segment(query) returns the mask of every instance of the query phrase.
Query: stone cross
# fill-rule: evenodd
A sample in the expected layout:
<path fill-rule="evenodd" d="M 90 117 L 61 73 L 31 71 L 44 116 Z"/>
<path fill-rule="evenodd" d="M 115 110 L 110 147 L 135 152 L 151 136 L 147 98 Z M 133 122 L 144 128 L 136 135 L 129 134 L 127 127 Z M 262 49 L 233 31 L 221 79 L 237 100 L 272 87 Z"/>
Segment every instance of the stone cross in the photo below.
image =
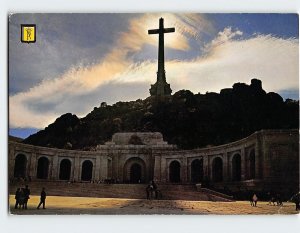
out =
<path fill-rule="evenodd" d="M 148 30 L 148 34 L 159 34 L 158 58 L 158 63 L 157 80 L 155 84 L 151 85 L 150 92 L 151 96 L 159 96 L 170 95 L 172 91 L 169 84 L 167 84 L 166 80 L 164 62 L 164 33 L 168 33 L 175 32 L 175 28 L 164 28 L 164 19 L 160 17 L 159 22 L 159 29 L 154 29 Z"/>

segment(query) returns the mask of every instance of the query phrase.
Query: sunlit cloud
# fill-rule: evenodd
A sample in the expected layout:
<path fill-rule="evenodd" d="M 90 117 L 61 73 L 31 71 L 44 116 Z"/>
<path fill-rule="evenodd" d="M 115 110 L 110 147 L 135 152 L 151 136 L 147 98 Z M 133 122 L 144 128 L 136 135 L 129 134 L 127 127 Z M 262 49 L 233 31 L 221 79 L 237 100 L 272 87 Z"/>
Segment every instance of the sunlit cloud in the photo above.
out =
<path fill-rule="evenodd" d="M 67 112 L 71 112 L 83 117 L 102 101 L 113 103 L 117 101 L 126 101 L 149 96 L 150 83 L 154 84 L 156 77 L 157 61 L 149 60 L 133 62 L 131 55 L 143 51 L 144 45 L 152 45 L 157 47 L 158 36 L 146 34 L 148 29 L 154 29 L 158 27 L 158 18 L 162 16 L 165 20 L 165 27 L 176 27 L 176 33 L 169 33 L 166 37 L 166 47 L 181 51 L 188 51 L 191 47 L 189 43 L 190 39 L 200 40 L 203 34 L 214 30 L 212 24 L 203 17 L 195 14 L 146 14 L 129 20 L 128 29 L 119 33 L 119 37 L 112 42 L 113 46 L 101 60 L 98 64 L 73 66 L 63 74 L 51 79 L 47 79 L 32 88 L 10 96 L 9 111 L 10 127 L 30 127 L 43 128 L 55 120 L 58 116 Z M 298 89 L 298 79 L 299 75 L 298 64 L 298 40 L 277 38 L 271 35 L 254 35 L 248 39 L 243 39 L 241 30 L 228 27 L 219 32 L 215 38 L 205 45 L 205 54 L 201 54 L 199 45 L 199 56 L 193 59 L 183 60 L 166 60 L 166 67 L 167 80 L 171 85 L 173 92 L 183 89 L 188 89 L 196 93 L 210 91 L 218 92 L 223 88 L 229 87 L 236 82 L 242 82 L 249 83 L 252 78 L 257 78 L 263 80 L 263 88 L 268 91 L 277 91 L 289 89 Z"/>

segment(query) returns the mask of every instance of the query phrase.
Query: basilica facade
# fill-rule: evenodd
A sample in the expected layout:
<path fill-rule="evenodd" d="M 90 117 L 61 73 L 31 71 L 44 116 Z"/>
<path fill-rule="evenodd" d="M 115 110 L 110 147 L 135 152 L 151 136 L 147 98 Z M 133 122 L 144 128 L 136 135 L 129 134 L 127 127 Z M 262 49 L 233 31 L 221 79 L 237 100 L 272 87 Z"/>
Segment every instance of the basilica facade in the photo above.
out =
<path fill-rule="evenodd" d="M 281 189 L 297 191 L 299 184 L 299 138 L 297 130 L 263 130 L 254 133 L 248 137 L 238 141 L 223 145 L 190 150 L 183 150 L 177 149 L 176 145 L 171 145 L 164 141 L 162 134 L 155 132 L 137 133 L 117 133 L 112 136 L 112 140 L 102 145 L 98 145 L 95 151 L 66 150 L 35 146 L 9 140 L 9 180 L 21 178 L 33 180 L 84 182 L 101 182 L 110 181 L 120 183 L 147 183 L 153 179 L 158 183 L 171 183 L 184 184 L 199 183 L 221 189 L 226 188 L 233 189 L 269 190 Z"/>

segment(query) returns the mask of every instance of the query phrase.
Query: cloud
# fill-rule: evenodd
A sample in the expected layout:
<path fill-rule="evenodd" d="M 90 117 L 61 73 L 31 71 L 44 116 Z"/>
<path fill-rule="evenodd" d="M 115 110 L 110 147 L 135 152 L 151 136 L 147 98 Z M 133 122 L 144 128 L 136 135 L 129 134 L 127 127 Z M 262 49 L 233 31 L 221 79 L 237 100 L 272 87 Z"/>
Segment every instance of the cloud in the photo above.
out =
<path fill-rule="evenodd" d="M 25 91 L 10 96 L 9 108 L 10 127 L 30 127 L 43 128 L 56 119 L 60 115 L 70 111 L 82 117 L 103 101 L 110 103 L 132 100 L 149 96 L 150 83 L 155 83 L 157 61 L 145 60 L 135 64 L 130 55 L 143 51 L 145 44 L 156 44 L 155 39 L 145 33 L 141 33 L 142 29 L 156 28 L 158 23 L 156 15 L 152 19 L 151 15 L 144 15 L 131 20 L 127 31 L 119 33 L 119 37 L 113 42 L 114 46 L 103 58 L 100 63 L 93 65 L 79 65 L 71 68 L 63 74 L 53 79 L 48 79 Z M 216 38 L 205 46 L 206 54 L 192 59 L 166 61 L 166 70 L 167 80 L 171 85 L 173 93 L 181 89 L 189 89 L 195 93 L 200 92 L 213 91 L 218 92 L 223 88 L 229 87 L 236 82 L 242 82 L 249 83 L 251 78 L 258 78 L 262 80 L 264 89 L 268 91 L 276 91 L 294 89 L 298 89 L 298 79 L 299 75 L 298 64 L 298 40 L 277 38 L 271 35 L 256 35 L 248 39 L 241 39 L 242 32 L 229 27 L 218 33 Z M 197 28 L 198 23 L 205 20 L 195 15 L 185 16 L 163 15 L 168 19 L 166 27 L 177 25 L 180 34 L 168 44 L 169 48 L 180 50 L 188 50 L 190 46 L 188 42 L 191 38 L 196 39 L 200 38 L 203 28 Z M 211 25 L 207 22 L 207 26 L 200 26 L 209 30 Z"/>
<path fill-rule="evenodd" d="M 294 38 L 286 39 L 278 38 L 271 35 L 256 35 L 248 39 L 241 39 L 242 32 L 238 30 L 233 31 L 231 28 L 225 28 L 224 31 L 219 32 L 216 38 L 211 41 L 206 47 L 206 54 L 195 59 L 185 60 L 175 60 L 166 62 L 166 72 L 167 80 L 171 85 L 174 92 L 183 89 L 188 89 L 196 93 L 200 92 L 204 93 L 208 91 L 213 92 L 219 92 L 222 88 L 230 87 L 237 82 L 250 83 L 251 78 L 257 78 L 262 80 L 264 89 L 269 92 L 274 91 L 279 92 L 283 90 L 298 90 L 299 82 L 299 67 L 298 69 L 299 60 L 298 56 L 299 40 Z M 153 74 L 156 70 L 156 62 L 144 62 L 131 67 L 129 71 L 125 74 L 120 75 L 119 82 L 138 82 L 142 76 L 148 83 L 153 82 Z"/>
<path fill-rule="evenodd" d="M 148 29 L 157 29 L 159 25 L 158 19 L 161 17 L 164 18 L 164 28 L 172 27 L 176 27 L 176 33 L 165 33 L 165 47 L 168 48 L 185 51 L 190 49 L 188 40 L 192 37 L 198 39 L 200 38 L 200 33 L 204 31 L 213 31 L 213 27 L 210 22 L 205 19 L 205 17 L 198 14 L 174 14 L 160 13 L 158 14 L 146 14 L 140 17 L 134 18 L 130 20 L 128 30 L 120 33 L 120 36 L 116 43 L 117 51 L 122 50 L 125 55 L 131 52 L 137 52 L 141 50 L 146 44 L 150 45 L 157 46 L 158 42 L 158 35 L 148 35 Z"/>
<path fill-rule="evenodd" d="M 223 31 L 219 32 L 217 37 L 214 39 L 212 41 L 209 45 L 208 43 L 208 47 L 215 47 L 229 41 L 234 38 L 238 36 L 242 36 L 243 34 L 244 33 L 239 30 L 234 31 L 233 32 L 231 27 L 226 27 Z"/>

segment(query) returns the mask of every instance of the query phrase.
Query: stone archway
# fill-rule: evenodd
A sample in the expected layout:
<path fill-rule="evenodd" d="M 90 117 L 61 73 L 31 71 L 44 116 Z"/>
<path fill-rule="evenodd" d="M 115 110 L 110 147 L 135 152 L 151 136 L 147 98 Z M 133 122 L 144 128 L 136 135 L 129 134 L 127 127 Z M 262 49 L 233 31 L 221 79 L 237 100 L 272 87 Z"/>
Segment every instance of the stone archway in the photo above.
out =
<path fill-rule="evenodd" d="M 48 178 L 49 162 L 48 158 L 44 157 L 40 157 L 38 160 L 37 173 L 37 179 L 46 179 Z"/>
<path fill-rule="evenodd" d="M 143 183 L 148 182 L 148 179 L 146 171 L 146 165 L 144 161 L 140 158 L 136 157 L 132 157 L 126 161 L 124 167 L 123 182 L 130 183 Z"/>
<path fill-rule="evenodd" d="M 14 177 L 17 178 L 25 178 L 26 176 L 27 159 L 25 155 L 23 154 L 18 154 L 15 158 L 14 173 Z"/>
<path fill-rule="evenodd" d="M 241 155 L 239 154 L 235 154 L 232 158 L 232 181 L 241 181 Z"/>
<path fill-rule="evenodd" d="M 92 180 L 93 172 L 93 163 L 89 160 L 85 160 L 82 164 L 81 176 L 81 180 L 84 181 L 90 181 Z"/>
<path fill-rule="evenodd" d="M 59 179 L 62 180 L 70 180 L 71 174 L 71 161 L 68 159 L 64 159 L 60 162 Z"/>
<path fill-rule="evenodd" d="M 181 170 L 181 166 L 179 162 L 175 160 L 171 162 L 169 166 L 169 181 L 172 183 L 179 183 L 181 180 L 180 172 Z"/>
<path fill-rule="evenodd" d="M 195 183 L 200 182 L 204 181 L 203 180 L 203 159 L 196 159 L 192 161 L 191 166 L 191 182 Z"/>
<path fill-rule="evenodd" d="M 217 157 L 213 159 L 212 166 L 212 178 L 213 182 L 219 182 L 223 181 L 223 160 L 219 157 Z"/>

